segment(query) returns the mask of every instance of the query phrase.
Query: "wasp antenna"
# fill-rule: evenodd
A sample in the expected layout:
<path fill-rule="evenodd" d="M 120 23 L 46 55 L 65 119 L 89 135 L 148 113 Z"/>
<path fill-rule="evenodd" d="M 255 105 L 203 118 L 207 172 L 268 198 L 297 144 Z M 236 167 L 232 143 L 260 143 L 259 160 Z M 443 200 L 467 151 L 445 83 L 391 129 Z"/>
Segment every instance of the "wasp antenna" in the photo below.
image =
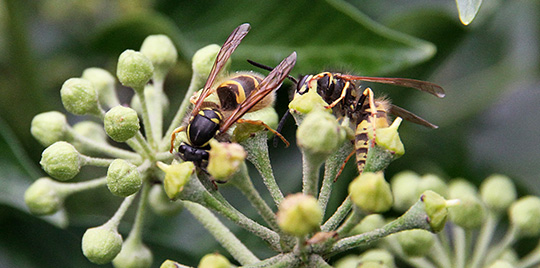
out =
<path fill-rule="evenodd" d="M 247 62 L 254 66 L 265 70 L 272 71 L 273 69 L 272 67 L 256 62 L 249 59 L 247 59 Z M 294 84 L 298 84 L 298 82 L 295 78 L 290 75 L 287 75 L 287 78 L 293 82 Z"/>

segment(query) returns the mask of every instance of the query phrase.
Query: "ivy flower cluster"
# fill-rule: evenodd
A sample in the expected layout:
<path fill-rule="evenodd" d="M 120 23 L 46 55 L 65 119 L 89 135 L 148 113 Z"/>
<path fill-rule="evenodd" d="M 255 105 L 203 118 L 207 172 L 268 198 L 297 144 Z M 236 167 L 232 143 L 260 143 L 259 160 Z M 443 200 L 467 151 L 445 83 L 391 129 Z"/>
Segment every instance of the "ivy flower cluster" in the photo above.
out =
<path fill-rule="evenodd" d="M 404 153 L 398 130 L 400 118 L 387 128 L 380 128 L 370 135 L 376 145 L 369 150 L 364 172 L 350 183 L 348 195 L 334 213 L 326 213 L 335 177 L 352 149 L 353 132 L 346 120 L 336 118 L 319 95 L 313 90 L 294 99 L 289 106 L 297 124 L 297 146 L 301 149 L 303 171 L 302 192 L 285 196 L 273 174 L 267 147 L 268 133 L 258 125 L 238 124 L 229 130 L 228 141 L 211 140 L 207 167 L 203 170 L 169 152 L 172 133 L 182 122 L 190 105 L 190 99 L 205 83 L 220 47 L 210 44 L 196 52 L 192 60 L 193 75 L 184 99 L 166 130 L 164 126 L 164 115 L 168 110 L 169 102 L 163 90 L 164 78 L 176 62 L 177 52 L 169 37 L 154 34 L 145 39 L 139 51 L 126 50 L 119 56 L 115 79 L 106 69 L 87 68 L 80 77 L 67 79 L 59 92 L 66 111 L 89 119 L 70 126 L 64 114 L 56 111 L 46 112 L 35 116 L 31 125 L 32 135 L 45 147 L 40 164 L 49 176 L 37 179 L 25 192 L 25 201 L 30 211 L 37 215 L 50 215 L 62 210 L 65 198 L 79 192 L 104 187 L 123 200 L 115 214 L 102 225 L 87 229 L 82 238 L 82 251 L 89 261 L 98 264 L 112 263 L 115 267 L 150 267 L 154 260 L 152 252 L 142 241 L 144 220 L 151 216 L 148 207 L 157 213 L 170 215 L 185 209 L 194 216 L 235 260 L 229 260 L 215 251 L 202 257 L 198 267 L 229 267 L 234 264 L 244 267 L 329 267 L 333 256 L 378 243 L 387 251 L 370 252 L 334 263 L 342 268 L 350 263 L 392 268 L 393 254 L 412 264 L 429 263 L 408 256 L 437 253 L 430 265 L 444 267 L 450 263 L 450 239 L 434 243 L 449 234 L 431 235 L 442 230 L 449 215 L 452 222 L 455 256 L 464 264 L 467 257 L 464 243 L 470 242 L 468 230 L 483 226 L 478 241 L 479 256 L 475 253 L 471 262 L 479 265 L 488 264 L 500 258 L 511 243 L 519 236 L 534 235 L 540 229 L 530 223 L 540 217 L 525 218 L 523 213 L 537 213 L 537 197 L 515 201 L 515 197 L 504 199 L 492 193 L 503 188 L 485 183 L 478 198 L 472 187 L 464 181 L 437 188 L 437 184 L 410 174 L 401 174 L 390 184 L 385 180 L 383 170 L 395 159 Z M 277 254 L 261 260 L 218 218 L 216 213 L 264 241 Z M 222 196 L 215 181 L 232 185 L 244 194 L 265 222 L 256 222 L 239 211 Z M 498 250 L 488 250 L 496 222 L 510 205 L 511 231 Z M 259 120 L 274 128 L 279 118 L 272 106 L 244 115 L 246 119 Z M 245 160 L 256 168 L 271 196 L 270 203 L 254 188 Z M 133 226 L 125 238 L 118 231 L 118 225 L 128 209 L 132 208 L 137 196 L 138 204 Z M 78 177 L 82 166 L 97 166 L 107 170 L 103 176 L 83 181 L 69 182 Z M 135 92 L 130 105 L 120 103 L 115 92 L 117 81 Z M 379 215 L 393 207 L 405 213 L 396 219 L 385 220 Z M 186 267 L 181 260 L 157 260 L 164 267 Z M 185 133 L 179 133 L 175 145 L 186 140 Z M 116 143 L 125 143 L 129 149 L 115 146 Z M 325 174 L 320 178 L 319 171 L 323 166 Z M 428 245 L 439 246 L 433 252 Z"/>

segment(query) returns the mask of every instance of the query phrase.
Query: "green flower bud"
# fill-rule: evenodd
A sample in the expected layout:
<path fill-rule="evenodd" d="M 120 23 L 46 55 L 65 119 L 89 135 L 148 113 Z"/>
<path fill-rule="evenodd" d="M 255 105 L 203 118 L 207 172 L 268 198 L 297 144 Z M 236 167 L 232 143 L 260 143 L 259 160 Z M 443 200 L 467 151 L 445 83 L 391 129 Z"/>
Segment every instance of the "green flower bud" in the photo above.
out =
<path fill-rule="evenodd" d="M 391 208 L 393 201 L 392 193 L 390 189 L 390 185 L 385 181 L 384 176 L 382 172 L 372 173 L 374 172 L 364 172 L 349 184 L 349 193 L 354 204 L 363 210 L 370 213 L 379 213 L 387 211 Z"/>
<path fill-rule="evenodd" d="M 528 237 L 537 236 L 540 232 L 540 198 L 536 196 L 527 196 L 521 198 L 512 204 L 509 209 L 509 215 L 510 221 L 518 230 L 520 235 L 524 237 Z"/>
<path fill-rule="evenodd" d="M 391 188 L 393 193 L 394 203 L 394 208 L 399 211 L 404 212 L 410 207 L 415 204 L 419 197 L 416 190 L 417 186 L 420 181 L 420 176 L 412 171 L 404 171 L 397 174 L 392 178 L 391 183 Z"/>
<path fill-rule="evenodd" d="M 442 230 L 444 228 L 448 214 L 448 209 L 449 203 L 442 196 L 435 192 L 430 190 L 426 190 L 422 195 L 420 199 L 424 204 L 426 213 L 428 217 L 428 222 L 433 232 L 437 232 Z"/>
<path fill-rule="evenodd" d="M 460 202 L 458 205 L 448 208 L 451 221 L 460 227 L 467 229 L 472 229 L 479 228 L 482 224 L 484 220 L 485 216 L 485 210 L 483 205 L 480 200 L 476 197 L 472 195 L 463 195 L 460 197 L 451 197 L 454 198 L 459 198 Z"/>
<path fill-rule="evenodd" d="M 117 70 L 117 76 L 122 85 L 133 88 L 134 90 L 139 91 L 138 94 L 142 92 L 146 83 L 150 80 L 153 74 L 154 70 L 152 63 L 146 56 L 139 52 L 132 50 L 125 50 L 120 56 L 118 61 Z"/>
<path fill-rule="evenodd" d="M 459 199 L 460 197 L 467 196 L 477 196 L 478 193 L 476 188 L 473 184 L 466 180 L 461 178 L 457 178 L 459 179 L 453 179 L 450 181 L 448 189 L 449 197 L 455 199 Z"/>
<path fill-rule="evenodd" d="M 46 177 L 44 177 L 35 181 L 25 192 L 24 196 L 25 202 L 31 213 L 37 215 L 50 215 L 55 213 L 63 207 L 63 203 L 65 198 L 65 193 L 58 188 L 58 183 Z"/>
<path fill-rule="evenodd" d="M 331 113 L 331 109 L 325 109 L 324 107 L 328 106 L 328 105 L 319 94 L 315 90 L 310 88 L 306 93 L 301 95 L 296 93 L 293 100 L 289 103 L 289 108 L 296 113 L 304 114 L 308 114 L 312 111 L 317 110 L 325 110 Z"/>
<path fill-rule="evenodd" d="M 92 121 L 82 121 L 77 123 L 73 126 L 73 131 L 80 135 L 85 137 L 97 143 L 107 143 L 107 136 L 104 130 L 102 125 Z M 89 146 L 76 140 L 72 140 L 72 144 L 77 150 L 83 154 L 89 155 L 95 152 L 94 146 Z"/>
<path fill-rule="evenodd" d="M 161 162 L 157 162 L 157 166 L 163 171 L 165 172 L 164 187 L 165 192 L 170 199 L 175 200 L 182 191 L 185 185 L 189 182 L 191 175 L 193 175 L 195 166 L 194 166 L 193 162 L 186 162 L 180 163 L 174 162 L 170 165 L 165 164 Z"/>
<path fill-rule="evenodd" d="M 439 194 L 444 197 L 448 197 L 448 187 L 444 181 L 439 177 L 437 175 L 431 174 L 427 174 L 423 176 L 422 176 L 419 182 L 416 190 L 417 194 L 417 196 L 421 195 L 422 193 L 428 190 L 431 190 Z"/>
<path fill-rule="evenodd" d="M 297 193 L 288 196 L 280 203 L 277 215 L 278 224 L 284 232 L 288 233 L 295 236 L 303 236 L 318 230 L 320 227 L 319 225 L 323 218 L 323 212 L 317 201 L 313 196 L 305 195 L 301 193 Z"/>
<path fill-rule="evenodd" d="M 412 257 L 421 257 L 427 255 L 430 251 L 434 243 L 434 238 L 432 233 L 428 231 L 420 229 L 415 229 L 413 230 L 408 230 L 400 232 L 396 234 L 398 243 L 401 245 L 403 251 L 407 256 Z"/>
<path fill-rule="evenodd" d="M 85 79 L 79 78 L 71 78 L 65 81 L 61 89 L 61 96 L 62 102 L 66 110 L 73 114 L 78 115 L 101 115 L 101 110 L 98 101 L 98 95 L 91 82 Z"/>
<path fill-rule="evenodd" d="M 105 116 L 104 123 L 105 130 L 108 136 L 114 140 L 118 142 L 124 142 L 136 135 L 140 128 L 139 119 L 136 111 L 130 108 L 121 106 L 116 106 L 108 111 Z"/>
<path fill-rule="evenodd" d="M 297 144 L 308 157 L 319 160 L 323 160 L 338 149 L 342 144 L 344 142 L 346 133 L 341 127 L 334 116 L 326 112 L 318 110 L 308 114 L 298 128 L 296 135 L 297 137 Z"/>
<path fill-rule="evenodd" d="M 505 261 L 509 263 L 517 263 L 519 260 L 519 256 L 512 248 L 508 248 L 499 256 L 498 260 Z"/>
<path fill-rule="evenodd" d="M 393 159 L 397 159 L 405 153 L 404 145 L 401 141 L 398 130 L 400 124 L 402 119 L 398 117 L 394 121 L 389 127 L 385 128 L 376 128 L 376 145 L 392 152 Z"/>
<path fill-rule="evenodd" d="M 113 107 L 119 105 L 118 99 L 116 95 L 115 88 L 115 83 L 116 81 L 112 74 L 106 70 L 99 68 L 92 67 L 94 68 L 88 68 L 84 70 L 81 77 L 91 82 L 98 95 L 99 102 L 109 107 Z"/>
<path fill-rule="evenodd" d="M 388 251 L 381 249 L 372 249 L 362 253 L 360 257 L 362 264 L 361 268 L 365 266 L 364 265 L 368 263 L 378 264 L 382 265 L 378 267 L 391 268 L 392 268 L 396 267 L 393 255 L 388 252 Z"/>
<path fill-rule="evenodd" d="M 76 176 L 79 172 L 81 167 L 81 159 L 78 151 L 70 144 L 66 142 L 61 141 L 53 144 L 47 148 L 43 151 L 42 156 L 40 163 L 42 167 L 48 174 L 56 179 L 63 181 L 69 180 Z"/>
<path fill-rule="evenodd" d="M 178 54 L 176 49 L 173 43 L 170 38 L 165 35 L 150 35 L 144 40 L 140 50 L 140 52 L 146 56 L 152 63 L 154 67 L 156 72 L 163 76 L 173 67 L 177 60 Z"/>
<path fill-rule="evenodd" d="M 82 246 L 83 254 L 92 262 L 98 264 L 105 264 L 111 262 L 118 254 L 122 248 L 122 238 L 120 234 L 115 230 L 113 230 L 104 226 L 99 226 L 101 227 L 96 227 L 87 229 L 82 238 Z"/>
<path fill-rule="evenodd" d="M 34 117 L 31 123 L 31 134 L 44 146 L 48 146 L 58 141 L 65 140 L 68 127 L 68 124 L 65 115 L 59 112 L 53 111 L 39 114 Z"/>
<path fill-rule="evenodd" d="M 498 260 L 496 261 L 487 268 L 511 268 L 515 267 L 514 265 L 507 261 L 503 260 Z"/>
<path fill-rule="evenodd" d="M 182 267 L 191 268 L 186 266 L 185 266 L 177 262 L 170 260 L 166 260 L 161 264 L 160 268 L 184 268 Z"/>
<path fill-rule="evenodd" d="M 333 267 L 338 268 L 353 268 L 364 267 L 359 265 L 361 265 L 361 260 L 359 256 L 353 255 L 348 255 L 340 259 L 334 263 Z"/>
<path fill-rule="evenodd" d="M 115 268 L 150 268 L 153 260 L 153 255 L 151 251 L 138 239 L 134 239 L 130 237 L 123 244 L 120 252 L 113 260 L 113 264 Z"/>
<path fill-rule="evenodd" d="M 243 162 L 247 156 L 247 154 L 243 147 L 236 143 L 221 143 L 215 140 L 211 140 L 210 143 L 209 160 L 207 169 L 214 179 L 221 182 L 227 181 L 233 174 L 237 172 L 240 166 Z"/>
<path fill-rule="evenodd" d="M 354 235 L 362 234 L 382 227 L 385 225 L 385 220 L 383 216 L 379 214 L 370 214 L 363 218 L 360 223 L 355 226 L 351 231 L 351 234 Z"/>
<path fill-rule="evenodd" d="M 215 61 L 218 53 L 221 49 L 219 45 L 213 44 L 204 47 L 200 49 L 193 55 L 192 60 L 192 64 L 193 74 L 195 81 L 198 86 L 195 88 L 199 88 L 203 86 L 207 79 Z M 228 60 L 226 64 L 223 69 L 225 73 L 229 69 L 231 60 Z"/>
<path fill-rule="evenodd" d="M 139 191 L 142 185 L 142 177 L 138 170 L 136 166 L 122 159 L 115 159 L 109 166 L 106 179 L 107 179 L 107 186 L 110 192 L 115 195 L 122 197 L 126 197 L 131 195 Z"/>
<path fill-rule="evenodd" d="M 480 187 L 480 194 L 482 199 L 488 208 L 492 210 L 496 213 L 502 213 L 508 209 L 513 202 L 517 199 L 517 195 L 514 183 L 512 181 L 509 177 L 502 175 L 495 174 L 490 176 L 484 180 Z"/>
<path fill-rule="evenodd" d="M 181 202 L 175 202 L 170 200 L 166 194 L 162 185 L 154 185 L 151 189 L 149 195 L 149 202 L 150 206 L 155 213 L 159 215 L 166 216 L 171 216 L 177 214 L 181 211 L 183 207 Z"/>
<path fill-rule="evenodd" d="M 248 120 L 254 120 L 261 121 L 273 129 L 277 127 L 279 119 L 275 109 L 271 106 L 252 112 L 246 114 L 241 118 Z M 265 127 L 261 125 L 256 125 L 249 123 L 242 124 L 237 124 L 233 131 L 232 141 L 237 142 L 241 142 L 249 138 L 253 137 L 254 133 L 265 130 Z M 269 132 L 269 136 L 274 133 Z"/>
<path fill-rule="evenodd" d="M 231 263 L 229 262 L 227 258 L 218 253 L 213 253 L 211 254 L 207 254 L 201 259 L 199 263 L 198 268 L 229 268 L 231 267 Z"/>

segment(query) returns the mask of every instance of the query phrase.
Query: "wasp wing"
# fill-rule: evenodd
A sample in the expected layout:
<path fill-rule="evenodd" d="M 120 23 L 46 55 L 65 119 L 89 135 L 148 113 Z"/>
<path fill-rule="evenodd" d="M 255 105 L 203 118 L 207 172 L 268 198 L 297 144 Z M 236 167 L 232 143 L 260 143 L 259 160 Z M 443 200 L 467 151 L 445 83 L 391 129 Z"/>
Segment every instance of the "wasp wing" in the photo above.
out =
<path fill-rule="evenodd" d="M 417 89 L 421 91 L 429 93 L 442 99 L 445 95 L 444 89 L 438 85 L 430 82 L 412 79 L 404 78 L 398 78 L 376 77 L 357 76 L 351 75 L 343 75 L 343 74 L 339 76 L 345 79 L 379 83 L 388 84 L 399 86 L 412 88 Z"/>
<path fill-rule="evenodd" d="M 232 54 L 236 49 L 244 37 L 246 36 L 250 29 L 250 24 L 246 23 L 237 27 L 229 36 L 221 48 L 216 57 L 216 59 L 201 93 L 197 99 L 195 103 L 194 107 L 192 111 L 192 115 L 197 114 L 202 104 L 206 98 L 212 93 L 211 88 L 217 76 Z"/>
<path fill-rule="evenodd" d="M 239 105 L 237 109 L 233 111 L 231 115 L 225 120 L 220 129 L 220 132 L 223 133 L 233 124 L 246 113 L 254 106 L 260 101 L 274 90 L 278 88 L 282 83 L 294 66 L 296 62 L 297 57 L 296 52 L 294 52 L 286 58 L 263 79 L 256 90 L 246 98 L 246 100 Z"/>
<path fill-rule="evenodd" d="M 402 118 L 408 121 L 427 127 L 434 129 L 438 128 L 438 126 L 433 124 L 422 118 L 416 115 L 411 112 L 404 109 L 398 106 L 392 104 L 390 108 L 390 113 L 394 115 Z"/>

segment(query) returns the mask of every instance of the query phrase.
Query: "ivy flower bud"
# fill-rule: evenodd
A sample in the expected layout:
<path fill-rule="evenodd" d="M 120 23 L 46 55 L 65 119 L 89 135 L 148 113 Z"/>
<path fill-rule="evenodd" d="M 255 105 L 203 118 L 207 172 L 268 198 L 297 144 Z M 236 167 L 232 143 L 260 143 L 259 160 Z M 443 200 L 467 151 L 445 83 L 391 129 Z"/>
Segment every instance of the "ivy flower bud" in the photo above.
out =
<path fill-rule="evenodd" d="M 109 107 L 119 105 L 115 90 L 115 79 L 111 73 L 104 69 L 92 67 L 84 70 L 81 77 L 91 82 L 98 95 L 99 102 Z"/>
<path fill-rule="evenodd" d="M 218 253 L 210 253 L 212 254 L 207 254 L 201 259 L 199 263 L 198 268 L 229 268 L 231 267 L 231 263 L 229 262 L 227 258 Z"/>
<path fill-rule="evenodd" d="M 385 221 L 384 217 L 380 214 L 370 214 L 363 218 L 360 223 L 355 226 L 351 231 L 351 235 L 356 235 L 361 234 L 383 227 L 385 223 Z"/>
<path fill-rule="evenodd" d="M 509 177 L 503 175 L 495 174 L 485 179 L 480 186 L 480 194 L 482 199 L 489 209 L 490 209 L 497 213 L 501 213 L 507 210 L 513 202 L 517 199 L 517 195 L 514 183 L 512 181 Z"/>
<path fill-rule="evenodd" d="M 416 190 L 418 185 L 420 181 L 420 176 L 414 172 L 410 171 L 402 171 L 394 176 L 391 181 L 391 188 L 393 193 L 394 203 L 394 208 L 399 211 L 404 212 L 410 207 L 415 204 L 419 197 Z"/>
<path fill-rule="evenodd" d="M 430 190 L 426 190 L 422 195 L 420 199 L 424 204 L 426 213 L 428 217 L 428 222 L 433 232 L 437 232 L 441 231 L 444 227 L 447 219 L 449 202 L 445 200 L 442 196 L 435 192 Z"/>
<path fill-rule="evenodd" d="M 474 229 L 481 226 L 485 217 L 485 208 L 481 201 L 477 196 L 476 188 L 470 182 L 460 179 L 451 181 L 449 188 L 449 197 L 453 199 L 458 199 L 461 201 L 458 205 L 448 208 L 450 217 L 453 223 L 466 229 Z"/>
<path fill-rule="evenodd" d="M 153 260 L 153 255 L 151 251 L 137 238 L 128 237 L 123 244 L 120 252 L 112 261 L 115 268 L 150 268 Z"/>
<path fill-rule="evenodd" d="M 227 181 L 233 174 L 237 172 L 240 166 L 248 155 L 241 145 L 234 143 L 222 143 L 215 140 L 211 140 L 210 143 L 209 160 L 207 169 L 214 179 L 221 182 Z"/>
<path fill-rule="evenodd" d="M 390 185 L 385 181 L 384 176 L 382 172 L 372 173 L 374 172 L 364 172 L 349 184 L 349 193 L 354 204 L 366 212 L 377 213 L 385 212 L 391 208 L 393 201 L 392 193 L 390 189 Z"/>
<path fill-rule="evenodd" d="M 389 127 L 385 128 L 376 128 L 376 142 L 377 146 L 385 148 L 387 150 L 391 151 L 394 156 L 394 159 L 396 159 L 404 154 L 405 152 L 404 146 L 400 139 L 398 129 L 402 120 L 401 118 L 397 117 L 394 121 Z"/>
<path fill-rule="evenodd" d="M 126 197 L 138 192 L 142 185 L 142 177 L 138 170 L 136 166 L 122 159 L 115 159 L 109 166 L 106 179 L 107 179 L 107 186 L 110 192 L 115 195 L 122 197 Z"/>
<path fill-rule="evenodd" d="M 59 112 L 53 111 L 39 114 L 34 117 L 31 123 L 31 134 L 44 146 L 48 146 L 58 141 L 65 140 L 68 127 L 68 124 L 65 115 Z"/>
<path fill-rule="evenodd" d="M 75 148 L 74 146 L 66 142 L 60 141 L 53 144 L 47 148 L 43 151 L 42 156 L 40 163 L 42 167 L 48 174 L 56 179 L 63 181 L 69 180 L 76 176 L 79 173 L 82 163 L 79 152 Z"/>
<path fill-rule="evenodd" d="M 176 214 L 180 212 L 183 207 L 181 202 L 175 202 L 170 200 L 166 194 L 164 190 L 162 185 L 154 185 L 151 189 L 149 195 L 149 202 L 150 206 L 155 213 L 162 216 L 171 216 Z"/>
<path fill-rule="evenodd" d="M 459 178 L 457 179 L 453 179 L 450 181 L 448 189 L 449 197 L 454 199 L 469 195 L 476 196 L 477 196 L 478 193 L 476 188 L 473 184 L 468 181 L 464 179 Z"/>
<path fill-rule="evenodd" d="M 345 140 L 346 132 L 341 127 L 334 116 L 326 112 L 320 110 L 316 110 L 308 114 L 298 128 L 296 133 L 298 145 L 307 156 L 312 159 L 323 160 L 338 149 Z"/>
<path fill-rule="evenodd" d="M 323 218 L 323 212 L 317 201 L 313 196 L 305 195 L 301 193 L 297 193 L 286 197 L 280 204 L 277 214 L 277 222 L 281 229 L 285 232 L 295 236 L 303 236 L 318 230 L 321 226 L 319 225 Z"/>
<path fill-rule="evenodd" d="M 173 67 L 177 60 L 178 54 L 176 49 L 173 43 L 170 38 L 165 35 L 150 35 L 144 40 L 140 50 L 140 52 L 146 56 L 152 63 L 155 69 L 156 74 L 159 73 L 163 76 Z"/>
<path fill-rule="evenodd" d="M 271 106 L 252 112 L 248 113 L 242 117 L 244 119 L 261 121 L 273 129 L 277 128 L 278 122 L 278 116 L 275 110 L 272 106 Z M 249 138 L 253 137 L 254 133 L 261 131 L 266 129 L 262 125 L 258 125 L 247 123 L 242 124 L 237 124 L 233 131 L 232 140 L 239 143 L 244 141 Z M 269 136 L 273 133 L 269 132 Z"/>
<path fill-rule="evenodd" d="M 151 78 L 153 74 L 154 70 L 152 63 L 146 56 L 139 52 L 132 50 L 125 50 L 119 57 L 117 68 L 117 76 L 122 85 L 133 88 L 134 90 L 139 91 L 138 94 L 142 94 L 145 85 Z"/>
<path fill-rule="evenodd" d="M 188 266 L 184 266 L 177 262 L 170 260 L 165 260 L 160 266 L 160 268 L 179 268 L 186 267 Z"/>
<path fill-rule="evenodd" d="M 387 251 L 383 249 L 373 249 L 365 251 L 363 254 L 361 254 L 360 258 L 362 265 L 361 267 L 368 267 L 395 268 L 396 266 L 395 264 L 393 255 L 391 254 Z M 377 264 L 381 266 L 376 266 Z M 364 264 L 369 264 L 369 267 L 368 265 Z"/>
<path fill-rule="evenodd" d="M 189 182 L 191 175 L 193 175 L 195 166 L 194 166 L 193 162 L 187 162 L 180 163 L 174 162 L 170 165 L 161 162 L 157 162 L 157 166 L 163 171 L 165 172 L 164 185 L 164 190 L 168 197 L 172 200 L 176 199 L 183 189 L 185 185 Z"/>
<path fill-rule="evenodd" d="M 507 261 L 503 260 L 498 260 L 496 261 L 487 268 L 511 268 L 516 267 L 513 264 Z"/>
<path fill-rule="evenodd" d="M 200 49 L 193 55 L 192 60 L 192 65 L 194 80 L 198 86 L 195 88 L 201 88 L 207 79 L 215 61 L 218 53 L 221 49 L 219 45 L 211 44 Z M 231 60 L 228 60 L 223 69 L 225 71 L 229 69 Z"/>
<path fill-rule="evenodd" d="M 540 198 L 536 196 L 527 196 L 521 198 L 512 204 L 509 209 L 509 218 L 512 225 L 516 227 L 520 235 L 524 237 L 528 237 L 537 236 L 540 232 Z"/>
<path fill-rule="evenodd" d="M 432 174 L 427 174 L 423 176 L 422 176 L 418 184 L 416 192 L 417 192 L 417 196 L 421 195 L 424 191 L 431 190 L 439 194 L 444 197 L 448 197 L 448 188 L 446 184 L 441 178 L 436 175 Z"/>
<path fill-rule="evenodd" d="M 116 230 L 103 226 L 96 227 L 87 229 L 82 238 L 82 250 L 84 255 L 92 262 L 98 264 L 105 264 L 111 262 L 118 254 L 122 248 L 122 237 Z"/>
<path fill-rule="evenodd" d="M 412 257 L 421 257 L 427 255 L 430 251 L 434 243 L 434 238 L 432 233 L 428 231 L 420 229 L 415 229 L 413 230 L 408 230 L 400 232 L 396 234 L 398 243 L 400 244 L 403 251 L 407 256 Z"/>
<path fill-rule="evenodd" d="M 71 78 L 65 81 L 61 89 L 61 96 L 62 102 L 66 110 L 71 113 L 77 115 L 101 115 L 101 110 L 98 101 L 98 96 L 96 91 L 92 83 L 86 79 L 78 78 Z"/>
<path fill-rule="evenodd" d="M 25 191 L 24 198 L 26 204 L 32 214 L 39 215 L 50 215 L 55 213 L 62 208 L 65 196 L 63 192 L 57 187 L 58 183 L 46 177 L 44 177 L 37 180 Z"/>
<path fill-rule="evenodd" d="M 356 255 L 352 255 L 352 254 L 341 258 L 333 264 L 333 267 L 338 268 L 352 268 L 363 267 L 361 262 L 360 257 Z"/>
<path fill-rule="evenodd" d="M 297 113 L 303 114 L 307 114 L 315 110 L 325 110 L 325 108 L 328 104 L 323 99 L 315 90 L 309 89 L 306 93 L 301 95 L 297 94 L 295 95 L 293 100 L 289 103 L 288 107 L 292 110 Z M 330 112 L 332 110 L 328 109 L 326 110 Z"/>
<path fill-rule="evenodd" d="M 108 111 L 105 116 L 104 121 L 104 127 L 107 134 L 112 139 L 118 142 L 124 142 L 136 135 L 140 128 L 139 119 L 136 111 L 130 108 L 121 106 L 116 106 Z"/>

